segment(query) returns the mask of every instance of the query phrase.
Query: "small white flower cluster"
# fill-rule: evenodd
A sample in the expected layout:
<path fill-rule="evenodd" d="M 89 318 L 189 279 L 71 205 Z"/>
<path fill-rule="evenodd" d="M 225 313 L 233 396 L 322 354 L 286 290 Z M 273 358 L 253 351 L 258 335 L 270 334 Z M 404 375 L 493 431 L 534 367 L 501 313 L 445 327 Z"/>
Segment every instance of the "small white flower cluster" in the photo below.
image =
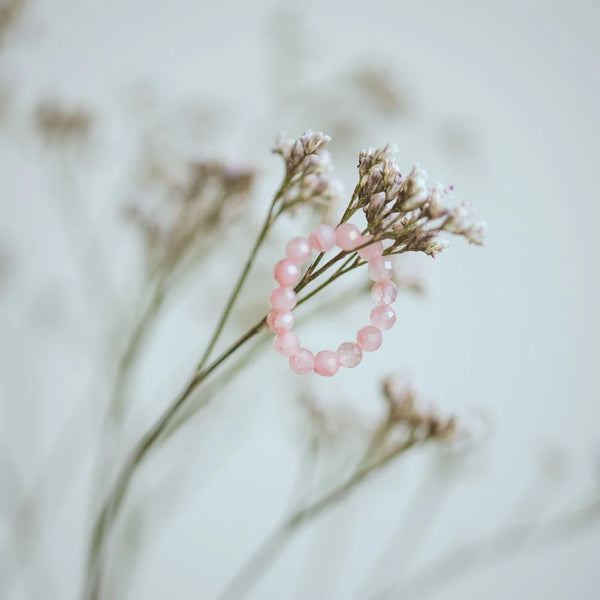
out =
<path fill-rule="evenodd" d="M 331 167 L 329 152 L 324 152 L 324 147 L 328 144 L 331 138 L 321 132 L 305 131 L 302 135 L 295 139 L 285 138 L 281 133 L 278 137 L 273 152 L 281 155 L 284 159 L 286 163 L 287 173 L 288 177 L 329 171 Z"/>
<path fill-rule="evenodd" d="M 360 152 L 358 167 L 360 178 L 346 216 L 351 216 L 357 209 L 362 208 L 366 217 L 368 230 L 376 240 L 391 240 L 392 244 L 387 253 L 392 254 L 409 251 L 420 251 L 435 257 L 448 246 L 448 240 L 438 239 L 438 234 L 443 231 L 465 237 L 470 243 L 483 244 L 486 228 L 485 223 L 472 222 L 473 212 L 467 204 L 452 208 L 448 205 L 453 191 L 439 184 L 427 187 L 427 174 L 419 165 L 415 165 L 407 176 L 403 179 L 394 157 L 395 147 L 389 144 L 380 149 L 369 148 Z"/>
<path fill-rule="evenodd" d="M 442 229 L 447 232 L 462 236 L 469 240 L 469 242 L 480 245 L 484 243 L 487 231 L 487 225 L 482 222 L 473 222 L 472 219 L 474 214 L 474 210 L 469 203 L 465 202 L 450 211 L 447 218 L 444 222 Z"/>
<path fill-rule="evenodd" d="M 297 205 L 310 202 L 319 205 L 329 205 L 336 202 L 341 198 L 343 191 L 341 184 L 329 174 L 332 168 L 330 154 L 325 148 L 331 138 L 320 132 L 307 131 L 296 139 L 288 139 L 280 135 L 277 140 L 273 151 L 284 158 L 286 165 L 286 188 L 283 198 L 283 207 L 287 209 Z"/>
<path fill-rule="evenodd" d="M 383 170 L 388 163 L 392 168 L 395 163 L 394 155 L 398 151 L 398 147 L 394 144 L 386 144 L 383 148 L 379 149 L 369 147 L 365 150 L 361 150 L 359 156 L 359 162 L 358 166 L 359 170 L 359 174 L 361 178 L 374 170 Z"/>

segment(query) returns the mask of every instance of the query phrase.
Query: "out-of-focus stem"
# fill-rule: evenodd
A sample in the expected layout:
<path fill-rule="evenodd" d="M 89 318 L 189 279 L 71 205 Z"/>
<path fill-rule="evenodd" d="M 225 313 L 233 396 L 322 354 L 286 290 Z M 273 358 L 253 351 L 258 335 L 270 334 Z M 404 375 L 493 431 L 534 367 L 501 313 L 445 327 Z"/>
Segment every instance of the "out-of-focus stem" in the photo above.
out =
<path fill-rule="evenodd" d="M 152 290 L 150 300 L 137 321 L 127 341 L 126 346 L 119 360 L 112 397 L 109 405 L 108 416 L 109 421 L 118 420 L 123 411 L 123 398 L 132 368 L 136 361 L 140 350 L 164 302 L 167 292 L 167 277 L 161 275 Z"/>
<path fill-rule="evenodd" d="M 161 439 L 171 436 L 194 414 L 209 402 L 212 397 L 234 378 L 239 371 L 253 360 L 269 341 L 268 336 L 259 340 L 231 365 L 226 369 L 210 384 L 205 388 L 201 395 L 202 400 L 198 406 L 193 408 L 189 413 L 178 413 L 177 418 L 171 422 Z M 299 325 L 317 313 L 330 310 L 338 311 L 345 305 L 349 304 L 364 294 L 366 290 L 359 288 L 349 293 L 345 292 L 335 296 L 324 303 L 313 306 L 296 321 Z"/>
<path fill-rule="evenodd" d="M 208 360 L 222 332 L 228 318 L 256 259 L 257 254 L 264 242 L 270 229 L 282 211 L 275 212 L 276 206 L 289 182 L 286 177 L 274 197 L 260 232 L 257 238 L 241 273 L 230 295 L 209 342 L 205 350 L 198 366 L 197 371 L 201 371 Z"/>
<path fill-rule="evenodd" d="M 591 522 L 600 520 L 600 498 L 571 513 L 543 521 L 535 521 L 514 526 L 455 548 L 423 567 L 403 582 L 398 582 L 371 596 L 371 600 L 385 600 L 395 598 L 426 598 L 442 585 L 462 576 L 476 568 L 484 566 L 514 552 L 524 538 L 531 538 L 530 544 L 540 547 L 550 543 L 565 540 L 585 530 Z M 476 560 L 485 549 L 485 561 Z"/>
<path fill-rule="evenodd" d="M 341 501 L 370 476 L 389 463 L 396 457 L 406 451 L 417 443 L 417 438 L 411 436 L 406 442 L 371 463 L 360 466 L 350 478 L 319 500 L 294 513 L 270 536 L 266 540 L 238 572 L 219 596 L 219 600 L 227 600 L 240 599 L 250 592 L 253 586 L 281 552 L 299 528 Z"/>
<path fill-rule="evenodd" d="M 124 466 L 119 473 L 117 480 L 109 496 L 105 502 L 95 523 L 88 562 L 88 567 L 84 597 L 90 600 L 96 600 L 100 597 L 101 585 L 101 558 L 105 542 L 110 526 L 117 514 L 126 494 L 132 477 L 137 468 L 188 399 L 201 383 L 223 362 L 240 347 L 257 334 L 266 324 L 266 316 L 243 335 L 208 367 L 194 374 L 180 394 L 148 431 L 144 435 L 134 448 Z"/>
<path fill-rule="evenodd" d="M 100 598 L 102 575 L 102 556 L 107 536 L 123 502 L 133 475 L 150 450 L 162 436 L 201 384 L 225 361 L 241 347 L 260 332 L 266 325 L 266 316 L 253 326 L 208 366 L 205 366 L 211 351 L 218 339 L 229 314 L 253 263 L 254 258 L 272 224 L 275 207 L 285 188 L 287 179 L 279 189 L 271 205 L 267 217 L 248 260 L 237 282 L 206 350 L 193 375 L 183 390 L 135 446 L 120 472 L 115 484 L 103 505 L 95 524 L 89 553 L 84 593 L 83 597 L 87 600 L 96 600 Z M 304 277 L 295 289 L 299 291 L 348 254 L 342 251 L 309 277 Z M 354 269 L 362 263 L 356 262 L 343 271 L 339 271 L 321 286 L 317 289 L 322 289 L 342 274 Z M 315 289 L 309 296 L 315 295 Z"/>

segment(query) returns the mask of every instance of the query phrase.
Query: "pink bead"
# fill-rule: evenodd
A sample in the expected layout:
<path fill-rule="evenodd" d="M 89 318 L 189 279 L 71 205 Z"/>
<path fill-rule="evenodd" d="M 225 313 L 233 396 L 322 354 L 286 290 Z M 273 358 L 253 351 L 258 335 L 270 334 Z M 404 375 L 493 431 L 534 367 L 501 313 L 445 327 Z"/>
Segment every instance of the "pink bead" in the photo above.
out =
<path fill-rule="evenodd" d="M 288 331 L 294 326 L 294 318 L 291 312 L 287 311 L 271 310 L 267 316 L 267 323 L 272 332 L 278 334 Z"/>
<path fill-rule="evenodd" d="M 292 288 L 286 287 L 276 287 L 270 295 L 270 303 L 273 308 L 282 311 L 291 311 L 296 305 L 297 301 L 297 297 Z"/>
<path fill-rule="evenodd" d="M 295 237 L 290 239 L 286 246 L 286 256 L 291 260 L 297 263 L 301 263 L 309 257 L 311 253 L 311 246 L 307 238 L 300 237 Z"/>
<path fill-rule="evenodd" d="M 370 277 L 375 281 L 391 280 L 392 270 L 392 263 L 390 258 L 382 256 L 369 261 L 368 266 L 368 272 Z"/>
<path fill-rule="evenodd" d="M 361 239 L 361 233 L 355 225 L 348 223 L 343 223 L 338 226 L 335 231 L 335 240 L 337 244 L 342 250 L 349 251 L 360 245 Z"/>
<path fill-rule="evenodd" d="M 371 291 L 371 296 L 378 304 L 385 305 L 392 304 L 396 299 L 398 294 L 396 286 L 390 281 L 379 281 L 374 284 Z"/>
<path fill-rule="evenodd" d="M 382 334 L 380 330 L 372 326 L 366 326 L 359 330 L 357 334 L 357 343 L 363 351 L 371 352 L 376 350 L 382 345 Z"/>
<path fill-rule="evenodd" d="M 276 263 L 274 270 L 274 275 L 277 282 L 282 286 L 292 286 L 296 284 L 300 277 L 300 269 L 296 263 L 288 259 L 283 259 Z"/>
<path fill-rule="evenodd" d="M 274 339 L 273 345 L 277 353 L 278 353 L 284 356 L 290 356 L 298 350 L 300 346 L 300 341 L 298 335 L 290 331 L 278 334 Z"/>
<path fill-rule="evenodd" d="M 290 356 L 289 363 L 292 370 L 297 374 L 307 374 L 313 370 L 315 362 L 315 358 L 313 354 L 310 350 L 303 348 L 299 348 L 295 353 Z"/>
<path fill-rule="evenodd" d="M 384 248 L 382 243 L 383 242 L 379 241 L 365 246 L 358 251 L 360 257 L 365 260 L 370 261 L 381 256 L 383 252 Z M 361 240 L 361 245 L 373 238 L 372 234 L 368 234 L 363 236 Z"/>
<path fill-rule="evenodd" d="M 325 252 L 331 250 L 335 245 L 335 233 L 332 227 L 322 224 L 314 228 L 309 237 L 309 242 L 313 248 L 320 252 Z"/>
<path fill-rule="evenodd" d="M 328 377 L 333 376 L 339 370 L 340 364 L 340 359 L 336 352 L 325 350 L 317 353 L 314 363 L 314 370 L 317 374 Z"/>
<path fill-rule="evenodd" d="M 372 325 L 378 329 L 383 330 L 387 330 L 392 328 L 396 321 L 396 315 L 392 308 L 386 305 L 380 305 L 374 308 L 373 308 L 370 314 L 370 320 Z"/>
<path fill-rule="evenodd" d="M 358 344 L 351 342 L 341 343 L 337 351 L 340 361 L 340 365 L 347 368 L 352 368 L 357 366 L 362 361 L 362 350 Z"/>

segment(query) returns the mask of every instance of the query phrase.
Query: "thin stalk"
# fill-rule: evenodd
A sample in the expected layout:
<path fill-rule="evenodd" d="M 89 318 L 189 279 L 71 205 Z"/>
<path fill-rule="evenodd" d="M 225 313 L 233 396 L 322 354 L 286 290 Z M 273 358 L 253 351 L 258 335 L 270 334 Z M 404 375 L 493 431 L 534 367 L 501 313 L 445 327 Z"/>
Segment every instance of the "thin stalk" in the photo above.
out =
<path fill-rule="evenodd" d="M 442 586 L 476 569 L 481 568 L 505 557 L 513 555 L 524 538 L 531 538 L 529 544 L 532 548 L 541 548 L 548 544 L 566 540 L 589 529 L 591 524 L 600 519 L 600 500 L 596 499 L 589 504 L 569 513 L 543 521 L 535 520 L 528 523 L 515 525 L 507 529 L 464 544 L 435 559 L 414 573 L 405 582 L 398 582 L 371 596 L 371 600 L 380 600 L 396 598 L 426 598 Z M 482 548 L 486 550 L 485 561 L 478 561 Z"/>
<path fill-rule="evenodd" d="M 196 260 L 201 260 L 205 257 L 208 246 L 205 242 L 194 247 L 194 236 L 188 236 L 187 241 L 183 244 L 166 259 L 162 259 L 152 270 L 147 277 L 146 285 L 149 289 L 150 300 L 141 310 L 141 316 L 137 321 L 126 342 L 124 350 L 119 359 L 114 385 L 107 415 L 107 421 L 114 421 L 121 417 L 124 409 L 123 404 L 123 398 L 131 372 L 132 367 L 137 360 L 144 342 L 156 320 L 176 277 L 180 277 L 186 272 L 186 268 L 182 266 L 186 259 L 195 254 Z M 213 210 L 206 215 L 207 222 L 216 222 L 227 200 L 227 193 L 223 192 L 213 200 Z M 191 200 L 199 191 L 195 189 L 190 191 L 186 202 Z M 179 222 L 186 218 L 185 211 L 182 206 L 179 216 Z"/>
<path fill-rule="evenodd" d="M 359 208 L 355 206 L 356 200 L 361 189 L 364 183 L 365 178 L 363 175 L 359 180 L 353 191 L 351 199 L 339 223 L 344 223 L 348 221 L 356 211 Z"/>
<path fill-rule="evenodd" d="M 261 331 L 266 326 L 266 316 L 253 326 L 207 367 L 208 358 L 218 339 L 229 314 L 249 273 L 256 255 L 273 223 L 273 214 L 275 206 L 282 194 L 286 184 L 285 180 L 276 194 L 250 256 L 237 282 L 206 350 L 192 377 L 179 395 L 146 433 L 134 448 L 119 474 L 111 492 L 105 501 L 94 526 L 88 561 L 84 596 L 85 600 L 99 600 L 102 580 L 101 565 L 106 538 L 124 500 L 134 473 L 145 457 L 203 381 L 237 350 Z M 348 254 L 342 251 L 307 279 L 306 275 L 295 289 L 299 291 Z M 352 270 L 363 263 L 355 262 L 350 268 L 336 273 L 318 289 L 323 288 L 344 273 Z M 318 290 L 313 290 L 302 302 L 312 296 Z"/>
<path fill-rule="evenodd" d="M 374 462 L 359 468 L 348 480 L 317 501 L 291 515 L 281 526 L 274 531 L 244 565 L 227 585 L 218 600 L 231 600 L 243 598 L 257 582 L 276 556 L 280 554 L 297 530 L 303 525 L 339 503 L 360 484 L 400 454 L 415 445 L 418 440 L 412 435 L 406 442 Z"/>
<path fill-rule="evenodd" d="M 328 279 L 305 296 L 298 301 L 297 306 L 301 305 L 317 293 L 329 285 L 338 278 L 342 275 L 347 273 L 364 264 L 363 262 L 358 262 L 348 268 L 346 268 L 343 270 L 339 270 L 335 273 Z"/>
<path fill-rule="evenodd" d="M 223 362 L 240 347 L 257 334 L 266 324 L 266 316 L 251 328 L 215 360 L 210 366 L 203 370 L 196 371 L 186 386 L 179 395 L 136 445 L 121 471 L 111 493 L 105 502 L 94 527 L 87 571 L 87 582 L 84 597 L 90 600 L 96 600 L 100 597 L 101 575 L 100 563 L 105 542 L 110 526 L 116 517 L 124 499 L 134 473 L 149 451 L 167 428 L 180 409 L 202 382 Z"/>
<path fill-rule="evenodd" d="M 167 289 L 165 283 L 166 278 L 161 276 L 152 290 L 150 301 L 143 311 L 129 337 L 125 348 L 119 360 L 112 397 L 109 405 L 108 416 L 109 421 L 117 420 L 122 416 L 123 408 L 123 397 L 131 371 L 131 367 L 135 363 L 143 342 L 149 332 L 151 326 L 159 312 L 165 300 Z"/>
<path fill-rule="evenodd" d="M 201 395 L 202 399 L 198 406 L 192 407 L 190 411 L 180 411 L 175 419 L 163 433 L 160 440 L 163 441 L 172 435 L 199 410 L 205 406 L 215 395 L 219 391 L 229 383 L 238 372 L 255 358 L 259 351 L 263 350 L 269 340 L 268 336 L 264 337 L 253 345 L 247 352 L 221 373 L 211 384 L 206 387 Z M 364 294 L 365 290 L 359 288 L 349 293 L 345 292 L 338 295 L 321 304 L 313 306 L 297 320 L 296 324 L 300 325 L 314 315 L 323 311 L 334 310 L 338 311 L 343 306 L 352 302 Z"/>
<path fill-rule="evenodd" d="M 265 240 L 268 232 L 281 212 L 279 210 L 274 216 L 274 209 L 288 183 L 288 178 L 286 177 L 274 197 L 260 232 L 257 238 L 241 273 L 229 297 L 215 329 L 198 365 L 197 372 L 202 370 L 209 358 L 222 332 L 228 318 L 230 314 L 253 265 L 258 252 Z"/>

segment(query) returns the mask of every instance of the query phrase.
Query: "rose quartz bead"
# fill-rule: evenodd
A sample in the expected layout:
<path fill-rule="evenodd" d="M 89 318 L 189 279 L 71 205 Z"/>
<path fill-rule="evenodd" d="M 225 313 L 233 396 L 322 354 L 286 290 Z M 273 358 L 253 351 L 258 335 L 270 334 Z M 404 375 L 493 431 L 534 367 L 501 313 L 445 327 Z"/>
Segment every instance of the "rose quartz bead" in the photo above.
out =
<path fill-rule="evenodd" d="M 299 348 L 295 353 L 290 356 L 289 363 L 292 370 L 297 374 L 306 374 L 314 370 L 315 358 L 313 354 L 310 350 L 303 348 Z"/>
<path fill-rule="evenodd" d="M 300 237 L 295 237 L 290 239 L 286 246 L 286 256 L 294 262 L 301 263 L 309 257 L 311 253 L 311 246 L 307 238 Z"/>
<path fill-rule="evenodd" d="M 278 334 L 288 331 L 293 327 L 294 321 L 294 317 L 291 312 L 287 311 L 271 310 L 267 316 L 267 323 L 272 332 Z"/>
<path fill-rule="evenodd" d="M 370 261 L 381 256 L 384 249 L 382 241 L 378 241 L 362 248 L 358 252 L 360 257 L 365 260 Z M 360 244 L 361 245 L 372 239 L 373 237 L 370 233 L 362 237 Z"/>
<path fill-rule="evenodd" d="M 300 346 L 300 341 L 298 335 L 290 331 L 288 331 L 277 335 L 274 339 L 273 345 L 277 353 L 278 353 L 284 356 L 290 356 L 298 350 Z"/>
<path fill-rule="evenodd" d="M 370 277 L 375 281 L 391 280 L 392 270 L 392 263 L 390 258 L 382 256 L 369 261 L 368 266 L 368 272 Z"/>
<path fill-rule="evenodd" d="M 292 288 L 286 287 L 279 287 L 274 289 L 270 295 L 270 303 L 272 308 L 283 311 L 291 311 L 296 305 L 297 301 L 297 297 Z"/>
<path fill-rule="evenodd" d="M 352 368 L 357 366 L 362 361 L 362 350 L 358 344 L 351 342 L 341 343 L 337 350 L 340 361 L 340 365 L 347 368 Z"/>
<path fill-rule="evenodd" d="M 363 351 L 371 352 L 376 350 L 382 345 L 382 334 L 380 330 L 372 326 L 366 326 L 359 330 L 357 334 L 357 343 Z"/>
<path fill-rule="evenodd" d="M 314 228 L 309 237 L 309 242 L 313 248 L 320 252 L 325 252 L 331 250 L 335 245 L 335 232 L 332 227 L 322 224 Z"/>
<path fill-rule="evenodd" d="M 371 291 L 371 296 L 378 304 L 387 305 L 391 304 L 397 299 L 398 292 L 395 284 L 390 281 L 381 281 L 374 284 Z"/>
<path fill-rule="evenodd" d="M 333 376 L 339 370 L 340 364 L 340 359 L 336 352 L 325 350 L 317 353 L 314 363 L 314 370 L 317 374 L 328 377 Z"/>
<path fill-rule="evenodd" d="M 298 281 L 300 277 L 300 269 L 296 263 L 288 259 L 283 259 L 276 263 L 274 270 L 274 275 L 277 282 L 282 286 L 287 286 L 287 287 L 295 285 Z"/>
<path fill-rule="evenodd" d="M 337 244 L 342 250 L 349 251 L 360 245 L 361 239 L 361 233 L 355 225 L 348 223 L 343 223 L 338 226 L 335 231 L 335 240 Z"/>
<path fill-rule="evenodd" d="M 396 321 L 396 315 L 392 308 L 386 305 L 380 305 L 374 308 L 373 308 L 370 314 L 370 321 L 373 326 L 381 330 L 387 330 L 392 328 Z"/>

